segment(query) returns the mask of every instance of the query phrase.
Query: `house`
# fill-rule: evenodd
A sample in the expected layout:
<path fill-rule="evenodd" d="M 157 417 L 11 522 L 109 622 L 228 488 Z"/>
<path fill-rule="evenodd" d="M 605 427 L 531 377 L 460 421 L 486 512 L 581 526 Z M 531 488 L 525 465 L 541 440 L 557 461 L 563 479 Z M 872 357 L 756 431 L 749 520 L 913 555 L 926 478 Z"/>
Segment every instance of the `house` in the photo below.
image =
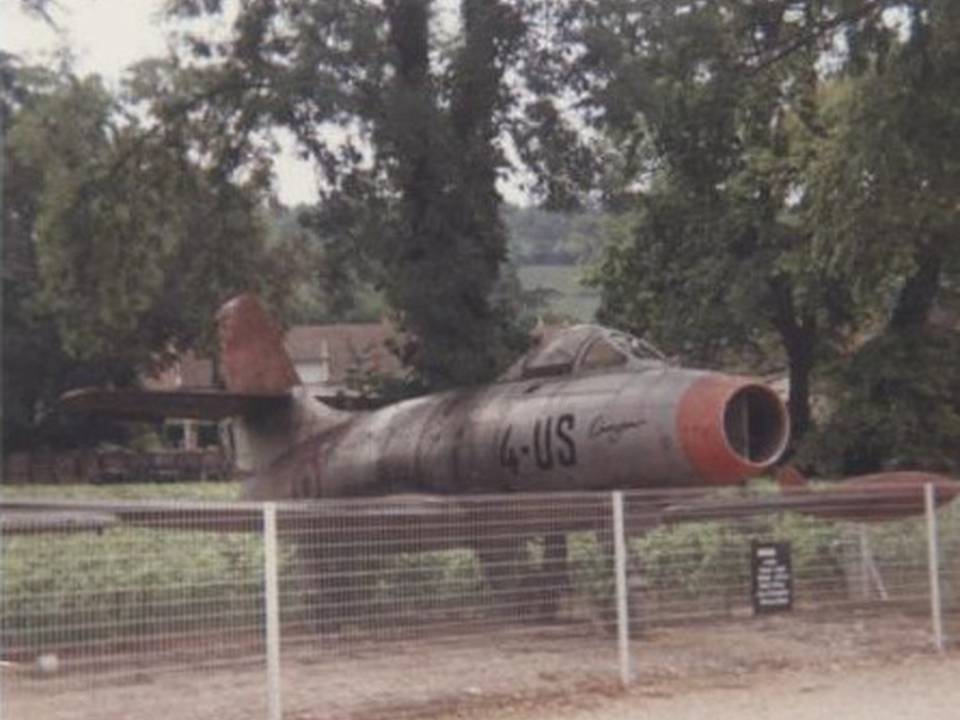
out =
<path fill-rule="evenodd" d="M 390 324 L 382 322 L 374 324 L 349 324 L 298 326 L 290 329 L 285 338 L 285 345 L 303 383 L 311 387 L 320 397 L 356 396 L 358 382 L 365 376 L 401 377 L 405 370 L 398 357 L 390 348 L 391 341 L 399 335 Z"/>

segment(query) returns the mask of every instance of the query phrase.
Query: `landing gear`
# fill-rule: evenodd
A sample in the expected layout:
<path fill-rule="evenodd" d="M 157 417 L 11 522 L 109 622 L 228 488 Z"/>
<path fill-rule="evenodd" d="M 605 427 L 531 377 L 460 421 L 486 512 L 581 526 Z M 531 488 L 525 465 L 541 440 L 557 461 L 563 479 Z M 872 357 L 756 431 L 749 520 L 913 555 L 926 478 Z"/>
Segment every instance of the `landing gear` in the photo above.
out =
<path fill-rule="evenodd" d="M 565 533 L 557 533 L 543 536 L 542 549 L 530 547 L 533 543 L 525 539 L 510 538 L 485 540 L 478 548 L 478 555 L 485 581 L 489 587 L 491 604 L 504 616 L 531 621 L 543 620 L 552 621 L 559 615 L 562 596 L 570 587 L 567 563 L 567 541 Z"/>

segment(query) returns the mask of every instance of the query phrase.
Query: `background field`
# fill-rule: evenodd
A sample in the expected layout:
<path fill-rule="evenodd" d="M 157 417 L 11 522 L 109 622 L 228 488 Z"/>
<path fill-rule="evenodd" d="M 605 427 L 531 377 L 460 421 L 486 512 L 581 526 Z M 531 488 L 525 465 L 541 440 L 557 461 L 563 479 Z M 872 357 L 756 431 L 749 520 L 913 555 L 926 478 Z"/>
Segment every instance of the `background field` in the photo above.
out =
<path fill-rule="evenodd" d="M 543 289 L 549 291 L 545 298 L 547 314 L 570 318 L 578 322 L 595 322 L 594 316 L 600 304 L 600 294 L 598 290 L 583 286 L 580 282 L 586 270 L 583 265 L 530 265 L 518 267 L 518 274 L 525 291 Z"/>

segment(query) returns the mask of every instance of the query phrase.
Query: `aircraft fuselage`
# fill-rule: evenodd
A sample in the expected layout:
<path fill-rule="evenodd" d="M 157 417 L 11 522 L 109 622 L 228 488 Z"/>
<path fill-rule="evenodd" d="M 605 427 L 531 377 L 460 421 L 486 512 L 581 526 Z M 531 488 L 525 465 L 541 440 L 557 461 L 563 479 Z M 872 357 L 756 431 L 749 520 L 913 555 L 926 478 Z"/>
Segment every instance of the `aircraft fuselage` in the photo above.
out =
<path fill-rule="evenodd" d="M 565 491 L 736 483 L 765 469 L 781 454 L 788 435 L 786 415 L 778 398 L 767 387 L 747 379 L 659 364 L 642 371 L 588 373 L 564 378 L 534 378 L 416 398 L 368 413 L 340 414 L 337 422 L 314 434 L 298 432 L 284 419 L 279 434 L 289 439 L 291 431 L 305 439 L 255 467 L 249 495 L 254 498 L 321 498 L 413 493 L 459 494 L 523 491 Z M 302 396 L 294 401 L 305 405 L 319 401 Z M 309 407 L 294 414 L 309 419 Z"/>

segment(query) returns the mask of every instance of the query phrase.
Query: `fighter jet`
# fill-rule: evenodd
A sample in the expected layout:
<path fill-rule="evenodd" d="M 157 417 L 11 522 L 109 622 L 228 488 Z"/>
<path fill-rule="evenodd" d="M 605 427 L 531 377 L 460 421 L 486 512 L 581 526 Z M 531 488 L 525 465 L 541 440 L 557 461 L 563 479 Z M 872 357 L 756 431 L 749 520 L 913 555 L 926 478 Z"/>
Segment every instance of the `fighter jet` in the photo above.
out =
<path fill-rule="evenodd" d="M 201 392 L 87 389 L 68 393 L 61 401 L 61 410 L 105 413 L 137 420 L 170 416 L 218 420 L 232 416 L 236 467 L 250 475 L 246 496 L 254 500 L 316 499 L 426 493 L 437 495 L 597 490 L 737 484 L 770 468 L 784 452 L 789 438 L 788 412 L 775 392 L 759 380 L 677 367 L 643 339 L 592 324 L 571 327 L 519 360 L 497 383 L 406 400 L 374 411 L 343 411 L 329 406 L 302 384 L 284 347 L 281 329 L 252 294 L 230 300 L 217 315 L 224 391 Z"/>
<path fill-rule="evenodd" d="M 331 407 L 304 385 L 284 347 L 281 329 L 251 294 L 229 300 L 217 315 L 223 390 L 203 392 L 86 389 L 66 394 L 60 404 L 60 411 L 104 413 L 133 420 L 172 417 L 221 420 L 230 417 L 236 468 L 249 476 L 245 496 L 254 500 L 294 500 L 414 496 L 400 517 L 372 516 L 362 508 L 347 512 L 325 509 L 327 521 L 301 535 L 300 552 L 306 576 L 328 578 L 315 593 L 314 606 L 328 609 L 320 619 L 326 628 L 338 622 L 328 608 L 348 606 L 349 553 L 371 533 L 394 552 L 449 546 L 449 533 L 437 532 L 431 524 L 438 507 L 446 519 L 452 511 L 477 530 L 456 541 L 476 550 L 490 586 L 501 594 L 519 593 L 519 559 L 528 538 L 543 537 L 544 549 L 539 585 L 555 589 L 566 585 L 566 535 L 556 528 L 595 530 L 603 536 L 607 513 L 599 521 L 577 505 L 570 517 L 558 518 L 558 509 L 514 502 L 495 507 L 474 501 L 479 495 L 733 485 L 768 469 L 783 454 L 789 439 L 788 413 L 776 393 L 758 380 L 675 366 L 648 343 L 629 334 L 590 324 L 566 329 L 516 362 L 498 382 L 412 399 L 372 411 L 350 412 Z M 540 613 L 556 611 L 557 592 L 548 598 L 535 593 Z M 143 510 L 112 508 L 126 522 L 144 521 Z M 441 501 L 456 495 L 456 508 Z"/>
<path fill-rule="evenodd" d="M 374 536 L 385 553 L 448 547 L 453 540 L 432 521 L 453 518 L 474 530 L 454 540 L 476 551 L 489 584 L 499 592 L 515 592 L 518 586 L 517 560 L 528 539 L 542 537 L 541 586 L 563 588 L 566 571 L 566 531 L 592 530 L 609 539 L 609 513 L 584 513 L 584 503 L 569 503 L 569 514 L 561 517 L 563 504 L 523 503 L 522 498 L 571 491 L 690 488 L 689 494 L 664 493 L 661 505 L 645 495 L 645 516 L 650 525 L 744 515 L 778 508 L 820 513 L 818 493 L 791 486 L 778 498 L 716 500 L 706 496 L 704 488 L 736 485 L 771 468 L 782 457 L 789 440 L 789 417 L 779 396 L 760 380 L 676 366 L 644 340 L 610 328 L 584 324 L 564 330 L 517 361 L 497 383 L 414 398 L 372 411 L 347 411 L 330 406 L 301 381 L 284 347 L 282 330 L 250 293 L 227 302 L 217 315 L 221 369 L 226 388 L 207 392 L 86 389 L 62 397 L 60 411 L 104 413 L 135 420 L 171 417 L 222 420 L 230 417 L 236 468 L 249 476 L 244 497 L 254 500 L 337 500 L 347 498 L 391 497 L 389 507 L 314 505 L 304 519 L 300 551 L 307 577 L 325 577 L 314 601 L 317 608 L 347 606 L 350 554 Z M 887 502 L 888 488 L 876 486 L 875 477 L 850 496 L 833 494 L 831 517 L 851 519 L 923 511 L 920 505 Z M 124 522 L 151 522 L 163 510 L 116 506 L 103 508 Z M 546 600 L 538 593 L 539 612 L 552 613 L 558 605 L 556 592 Z M 942 500 L 956 496 L 955 482 L 933 476 L 943 487 Z M 210 528 L 231 529 L 220 511 L 213 510 Z M 194 511 L 188 525 L 196 530 L 204 514 Z M 164 524 L 176 523 L 179 507 L 164 516 Z M 920 474 L 909 482 L 929 482 L 932 476 Z M 285 521 L 296 523 L 296 513 L 286 513 Z"/>

